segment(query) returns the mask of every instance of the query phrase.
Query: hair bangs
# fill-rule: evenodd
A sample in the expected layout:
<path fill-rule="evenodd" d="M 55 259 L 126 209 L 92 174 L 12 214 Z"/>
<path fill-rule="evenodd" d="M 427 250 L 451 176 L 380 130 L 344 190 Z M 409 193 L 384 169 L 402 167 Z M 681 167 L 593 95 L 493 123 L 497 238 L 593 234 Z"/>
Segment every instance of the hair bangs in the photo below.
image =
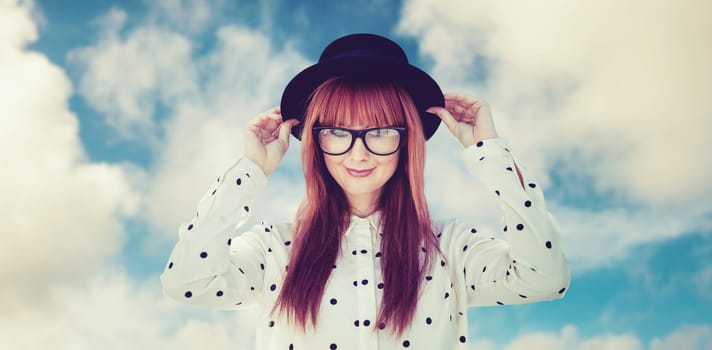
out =
<path fill-rule="evenodd" d="M 313 96 L 313 101 L 319 106 L 314 106 L 317 113 L 316 124 L 326 126 L 351 127 L 355 126 L 364 127 L 405 126 L 406 124 L 401 97 L 408 92 L 393 82 L 381 81 L 361 81 L 357 78 L 345 77 L 336 77 L 325 82 L 316 90 Z"/>

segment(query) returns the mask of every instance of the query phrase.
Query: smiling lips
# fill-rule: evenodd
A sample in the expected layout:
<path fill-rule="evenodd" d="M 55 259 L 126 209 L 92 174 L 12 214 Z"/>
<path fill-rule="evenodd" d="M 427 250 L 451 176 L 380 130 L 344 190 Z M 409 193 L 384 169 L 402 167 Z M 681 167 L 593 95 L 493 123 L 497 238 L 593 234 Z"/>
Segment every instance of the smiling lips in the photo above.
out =
<path fill-rule="evenodd" d="M 346 167 L 348 174 L 354 177 L 365 177 L 371 174 L 375 168 L 359 170 L 355 169 L 347 168 Z"/>

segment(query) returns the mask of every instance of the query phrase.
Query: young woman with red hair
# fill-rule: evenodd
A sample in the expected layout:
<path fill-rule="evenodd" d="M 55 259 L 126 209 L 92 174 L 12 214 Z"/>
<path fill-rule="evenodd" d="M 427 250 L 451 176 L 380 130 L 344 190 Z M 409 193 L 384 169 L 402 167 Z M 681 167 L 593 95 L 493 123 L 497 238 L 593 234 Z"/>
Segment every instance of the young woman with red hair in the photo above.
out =
<path fill-rule="evenodd" d="M 512 304 L 562 298 L 569 284 L 569 269 L 560 245 L 558 227 L 547 210 L 541 190 L 523 170 L 497 132 L 487 103 L 460 94 L 443 94 L 429 75 L 409 64 L 401 48 L 390 40 L 372 34 L 354 34 L 333 41 L 323 52 L 318 63 L 300 72 L 286 87 L 280 105 L 254 118 L 245 132 L 245 156 L 224 173 L 200 200 L 195 218 L 180 227 L 180 238 L 161 277 L 165 293 L 178 301 L 218 308 L 239 309 L 252 305 L 260 307 L 260 322 L 257 326 L 257 349 L 467 349 L 467 307 Z M 457 220 L 431 221 L 424 193 L 425 142 L 433 135 L 441 120 L 464 147 L 465 163 L 472 174 L 489 186 L 502 202 L 505 240 L 495 238 L 483 227 L 464 224 Z M 250 203 L 265 184 L 268 175 L 279 165 L 288 147 L 290 133 L 300 140 L 306 194 L 293 223 L 271 225 L 263 223 L 247 230 L 240 227 L 250 215 Z"/>

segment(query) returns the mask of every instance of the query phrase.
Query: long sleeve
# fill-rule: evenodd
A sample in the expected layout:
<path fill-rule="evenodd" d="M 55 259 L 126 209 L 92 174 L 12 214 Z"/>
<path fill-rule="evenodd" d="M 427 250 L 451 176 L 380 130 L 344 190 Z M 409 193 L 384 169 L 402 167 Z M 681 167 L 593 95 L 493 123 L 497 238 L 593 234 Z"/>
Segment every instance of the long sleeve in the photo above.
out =
<path fill-rule="evenodd" d="M 250 201 L 263 189 L 267 178 L 258 166 L 246 158 L 241 158 L 221 176 L 214 183 L 200 200 L 196 213 L 192 220 L 179 226 L 179 239 L 170 256 L 161 277 L 164 294 L 178 301 L 213 308 L 237 308 L 243 305 L 253 304 L 259 300 L 264 271 L 265 260 L 263 243 L 256 234 L 263 229 L 260 225 L 234 238 L 235 230 L 247 220 L 250 214 Z"/>
<path fill-rule="evenodd" d="M 479 142 L 464 151 L 465 164 L 472 175 L 492 190 L 499 199 L 502 212 L 501 228 L 507 240 L 498 239 L 487 233 L 485 228 L 469 225 L 453 220 L 443 226 L 441 245 L 452 264 L 453 273 L 462 274 L 457 280 L 465 285 L 468 306 L 516 304 L 562 298 L 570 282 L 569 266 L 561 247 L 558 224 L 547 210 L 541 188 L 526 172 L 522 165 L 517 162 L 506 141 L 500 137 Z"/>

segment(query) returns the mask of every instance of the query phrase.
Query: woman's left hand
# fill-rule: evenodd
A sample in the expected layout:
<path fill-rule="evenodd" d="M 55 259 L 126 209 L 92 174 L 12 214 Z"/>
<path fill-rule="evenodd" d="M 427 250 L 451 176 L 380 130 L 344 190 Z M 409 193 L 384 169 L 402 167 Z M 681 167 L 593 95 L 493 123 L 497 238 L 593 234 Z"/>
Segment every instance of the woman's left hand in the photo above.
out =
<path fill-rule="evenodd" d="M 450 93 L 444 93 L 445 108 L 434 106 L 425 111 L 438 115 L 451 132 L 459 141 L 466 148 L 482 140 L 498 137 L 490 108 L 487 102 L 467 96 Z"/>

